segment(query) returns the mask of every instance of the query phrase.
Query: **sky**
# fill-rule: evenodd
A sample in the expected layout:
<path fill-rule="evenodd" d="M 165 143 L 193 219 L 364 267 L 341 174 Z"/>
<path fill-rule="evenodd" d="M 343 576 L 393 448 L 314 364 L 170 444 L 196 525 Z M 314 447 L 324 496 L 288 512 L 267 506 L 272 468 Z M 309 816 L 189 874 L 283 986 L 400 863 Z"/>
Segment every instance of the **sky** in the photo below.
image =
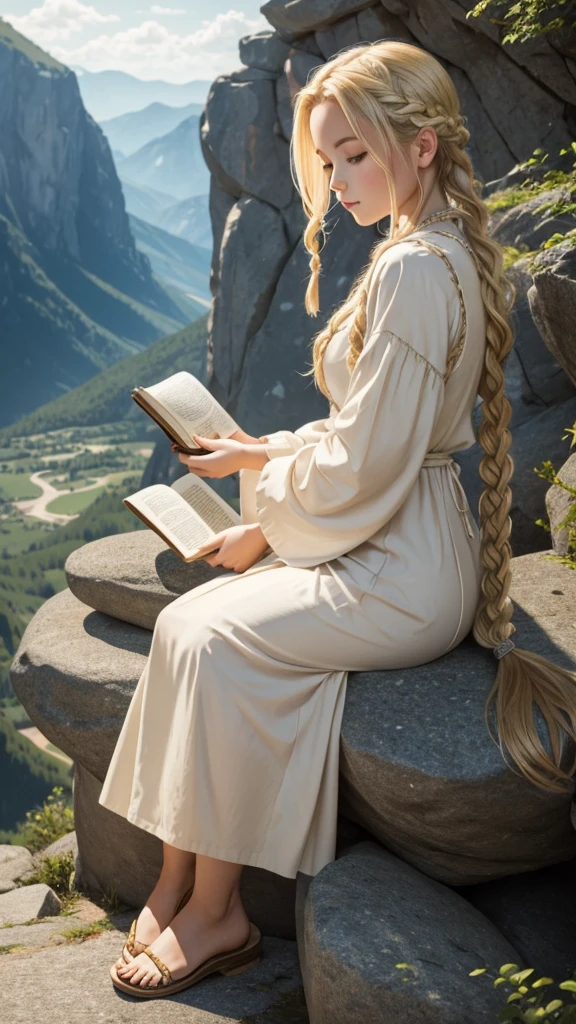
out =
<path fill-rule="evenodd" d="M 238 39 L 271 27 L 259 10 L 265 0 L 241 0 L 242 11 L 230 7 L 230 0 L 198 0 L 180 5 L 177 0 L 154 4 L 145 3 L 141 0 L 97 0 L 94 5 L 81 0 L 0 0 L 0 15 L 16 29 L 66 65 L 85 68 L 90 71 L 121 70 L 143 79 L 161 79 L 172 82 L 184 82 L 195 79 L 211 80 L 242 66 L 238 53 Z"/>

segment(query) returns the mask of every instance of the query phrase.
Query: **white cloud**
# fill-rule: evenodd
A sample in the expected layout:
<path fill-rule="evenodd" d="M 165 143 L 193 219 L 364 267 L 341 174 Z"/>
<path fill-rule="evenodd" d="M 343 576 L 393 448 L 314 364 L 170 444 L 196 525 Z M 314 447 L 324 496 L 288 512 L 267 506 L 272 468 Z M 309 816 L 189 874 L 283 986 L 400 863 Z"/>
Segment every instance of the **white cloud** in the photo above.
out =
<path fill-rule="evenodd" d="M 153 5 L 147 9 L 137 10 L 136 13 L 141 14 L 145 14 L 149 13 L 164 16 L 175 16 L 188 14 L 187 13 L 186 9 L 180 8 L 174 8 L 157 5 Z"/>
<path fill-rule="evenodd" d="M 74 48 L 51 45 L 50 51 L 57 59 L 68 65 L 80 65 L 88 70 L 119 69 L 146 79 L 161 75 L 167 80 L 182 81 L 195 77 L 210 79 L 241 65 L 238 55 L 238 41 L 242 36 L 256 33 L 270 26 L 264 16 L 251 20 L 243 12 L 230 10 L 225 13 L 220 13 L 212 20 L 204 19 L 196 30 L 187 34 L 169 29 L 155 20 L 147 20 L 140 25 L 110 34 L 102 34 Z M 35 42 L 39 40 L 30 33 Z"/>
<path fill-rule="evenodd" d="M 92 6 L 84 4 L 78 0 L 44 0 L 42 6 L 32 8 L 27 15 L 19 16 L 8 13 L 3 16 L 15 29 L 41 46 L 54 40 L 67 40 L 72 35 L 90 26 L 119 21 L 119 16 L 115 14 L 105 15 Z"/>

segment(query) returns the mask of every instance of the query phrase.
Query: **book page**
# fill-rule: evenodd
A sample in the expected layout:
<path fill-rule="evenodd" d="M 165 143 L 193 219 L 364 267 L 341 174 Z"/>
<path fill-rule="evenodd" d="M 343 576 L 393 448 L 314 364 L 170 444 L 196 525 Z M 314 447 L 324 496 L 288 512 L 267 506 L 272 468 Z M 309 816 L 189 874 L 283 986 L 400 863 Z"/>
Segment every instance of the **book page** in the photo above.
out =
<path fill-rule="evenodd" d="M 144 488 L 122 500 L 126 503 L 130 502 L 136 507 L 142 510 L 149 519 L 159 525 L 166 536 L 181 552 L 183 556 L 187 557 L 208 543 L 216 531 L 211 530 L 199 515 L 176 490 L 164 484 L 157 484 Z"/>
<path fill-rule="evenodd" d="M 216 534 L 235 525 L 242 524 L 241 516 L 199 476 L 189 472 L 186 476 L 179 477 L 169 488 L 176 491 L 195 511 L 201 518 L 212 533 Z"/>
<path fill-rule="evenodd" d="M 186 371 L 181 371 L 150 387 L 140 389 L 152 400 L 165 410 L 166 417 L 176 421 L 180 430 L 187 439 L 189 447 L 198 447 L 192 437 L 193 432 L 206 437 L 228 437 L 240 427 L 195 376 Z"/>

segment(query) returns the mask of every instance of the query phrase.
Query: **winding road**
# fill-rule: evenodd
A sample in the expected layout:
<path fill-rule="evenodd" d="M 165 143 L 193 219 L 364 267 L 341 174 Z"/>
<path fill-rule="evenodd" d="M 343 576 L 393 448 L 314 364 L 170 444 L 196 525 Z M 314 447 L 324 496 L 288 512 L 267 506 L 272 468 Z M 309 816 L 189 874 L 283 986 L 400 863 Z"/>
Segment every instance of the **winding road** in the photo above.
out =
<path fill-rule="evenodd" d="M 43 493 L 35 498 L 12 501 L 13 506 L 26 515 L 52 522 L 63 524 L 77 517 L 79 513 L 73 514 L 59 514 L 48 512 L 47 507 L 55 498 L 64 495 L 94 489 L 108 482 L 114 473 L 95 479 L 91 485 L 73 490 L 60 490 L 56 488 L 48 481 L 43 479 L 43 473 L 53 474 L 53 470 L 42 470 L 29 475 L 29 480 L 41 488 Z M 57 479 L 64 479 L 63 475 Z"/>

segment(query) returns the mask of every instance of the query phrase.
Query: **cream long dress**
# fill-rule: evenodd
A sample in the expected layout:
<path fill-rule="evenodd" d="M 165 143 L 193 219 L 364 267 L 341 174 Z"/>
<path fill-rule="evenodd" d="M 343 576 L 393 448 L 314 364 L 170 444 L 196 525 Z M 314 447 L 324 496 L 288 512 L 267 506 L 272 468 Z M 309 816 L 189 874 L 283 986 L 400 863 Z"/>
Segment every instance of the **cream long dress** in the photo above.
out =
<path fill-rule="evenodd" d="M 313 876 L 335 857 L 340 729 L 349 671 L 409 667 L 436 659 L 457 645 L 471 629 L 480 591 L 479 531 L 467 505 L 456 462 L 441 458 L 424 460 L 427 452 L 455 452 L 475 443 L 471 417 L 484 358 L 485 324 L 479 278 L 459 221 L 423 228 L 381 255 L 369 290 L 364 348 L 351 375 L 346 365 L 347 327 L 332 337 L 323 365 L 333 401 L 328 418 L 268 435 L 269 461 L 261 471 L 241 470 L 241 510 L 245 521 L 259 521 L 272 551 L 243 573 L 230 572 L 182 594 L 160 611 L 155 625 L 149 657 L 131 701 L 100 796 L 101 804 L 175 847 L 231 862 L 258 866 L 292 879 L 299 871 Z M 446 371 L 448 350 L 465 342 L 451 375 Z"/>

